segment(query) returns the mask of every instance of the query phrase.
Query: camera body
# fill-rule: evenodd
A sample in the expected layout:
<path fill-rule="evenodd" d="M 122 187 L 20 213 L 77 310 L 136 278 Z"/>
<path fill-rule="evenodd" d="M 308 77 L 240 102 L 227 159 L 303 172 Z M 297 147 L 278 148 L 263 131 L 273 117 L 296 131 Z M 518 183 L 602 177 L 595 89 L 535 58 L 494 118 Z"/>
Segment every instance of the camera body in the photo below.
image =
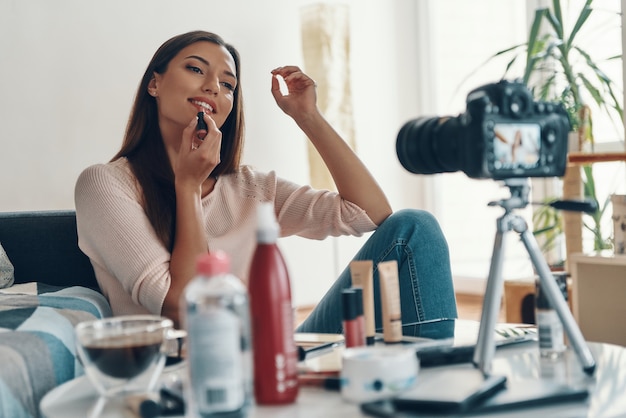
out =
<path fill-rule="evenodd" d="M 488 84 L 473 90 L 468 94 L 466 111 L 456 117 L 422 117 L 407 122 L 398 133 L 396 149 L 399 160 L 405 169 L 415 174 L 429 174 L 462 171 L 471 178 L 489 178 L 497 180 L 525 177 L 552 177 L 564 175 L 567 161 L 568 135 L 570 128 L 569 118 L 562 104 L 534 101 L 530 90 L 521 82 L 503 80 L 497 83 Z"/>

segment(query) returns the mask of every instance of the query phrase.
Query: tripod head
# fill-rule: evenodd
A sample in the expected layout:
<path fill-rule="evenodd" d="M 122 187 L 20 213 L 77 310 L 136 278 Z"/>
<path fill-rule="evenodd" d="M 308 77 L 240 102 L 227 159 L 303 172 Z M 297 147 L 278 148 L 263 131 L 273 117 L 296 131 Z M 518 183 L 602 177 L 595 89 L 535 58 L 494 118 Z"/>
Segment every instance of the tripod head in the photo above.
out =
<path fill-rule="evenodd" d="M 515 209 L 520 209 L 526 207 L 529 202 L 528 197 L 530 190 L 530 182 L 528 178 L 512 178 L 503 180 L 505 186 L 509 188 L 511 196 L 509 198 L 496 201 L 489 202 L 488 206 L 499 206 L 505 209 L 505 212 L 508 213 Z"/>
<path fill-rule="evenodd" d="M 528 178 L 513 178 L 504 180 L 504 185 L 508 187 L 511 193 L 511 197 L 497 201 L 489 202 L 488 206 L 500 206 L 504 208 L 507 213 L 515 209 L 520 209 L 526 207 L 529 202 L 528 198 L 530 190 L 530 182 Z M 571 211 L 576 212 L 584 212 L 590 214 L 595 213 L 598 209 L 598 205 L 596 201 L 591 199 L 585 199 L 581 200 L 555 200 L 545 203 L 532 202 L 533 205 L 549 206 L 557 210 Z"/>

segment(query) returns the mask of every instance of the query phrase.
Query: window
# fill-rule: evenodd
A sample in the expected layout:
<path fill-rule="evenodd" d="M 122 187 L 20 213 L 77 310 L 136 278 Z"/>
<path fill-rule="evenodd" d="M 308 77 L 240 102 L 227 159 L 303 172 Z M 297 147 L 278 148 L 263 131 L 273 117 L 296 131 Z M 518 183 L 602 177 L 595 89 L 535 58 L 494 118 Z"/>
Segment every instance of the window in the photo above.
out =
<path fill-rule="evenodd" d="M 431 65 L 423 65 L 422 84 L 427 95 L 422 100 L 420 113 L 426 115 L 448 115 L 455 116 L 464 111 L 467 92 L 479 86 L 500 80 L 504 72 L 505 61 L 501 64 L 482 65 L 495 52 L 526 41 L 528 27 L 540 2 L 484 0 L 468 2 L 463 0 L 439 0 L 418 3 L 419 22 L 427 21 L 429 26 L 428 36 L 419 40 L 418 51 L 419 59 Z M 507 190 L 498 181 L 469 179 L 463 172 L 429 175 L 432 185 L 429 205 L 437 215 L 448 239 L 457 290 L 482 292 L 489 269 L 496 230 L 496 220 L 503 212 L 502 208 L 488 206 L 488 202 L 509 196 Z M 594 4 L 593 27 L 580 35 L 593 44 L 592 50 L 599 57 L 621 54 L 621 29 L 619 19 L 613 14 L 620 11 L 620 4 L 612 0 L 596 0 Z M 505 234 L 504 278 L 530 277 L 533 273 L 526 251 L 515 232 Z M 623 126 L 606 120 L 599 110 L 593 108 L 594 122 L 594 133 L 602 149 L 623 150 Z M 610 164 L 598 166 L 596 176 L 604 194 L 615 192 L 626 183 L 622 164 L 616 163 L 617 168 L 622 170 L 620 181 L 615 181 L 616 175 Z M 619 84 L 618 91 L 622 90 L 622 61 L 617 59 L 606 67 L 608 75 Z M 520 212 L 532 229 L 532 210 L 530 206 Z M 571 0 L 562 4 L 578 7 L 584 0 Z M 548 179 L 553 189 L 561 189 L 557 179 Z M 544 187 L 533 186 L 535 198 Z"/>

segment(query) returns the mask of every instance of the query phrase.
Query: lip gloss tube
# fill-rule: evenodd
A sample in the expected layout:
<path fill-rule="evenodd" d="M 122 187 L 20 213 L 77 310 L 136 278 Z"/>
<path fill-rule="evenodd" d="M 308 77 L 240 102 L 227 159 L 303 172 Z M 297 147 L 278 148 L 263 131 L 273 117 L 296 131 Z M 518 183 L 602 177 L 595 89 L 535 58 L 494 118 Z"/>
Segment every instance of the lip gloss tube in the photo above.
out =
<path fill-rule="evenodd" d="M 366 333 L 366 345 L 374 345 L 375 341 L 375 318 L 374 295 L 373 272 L 373 260 L 354 260 L 349 264 L 352 283 L 353 286 L 357 286 L 362 288 L 363 296 L 364 317 Z"/>
<path fill-rule="evenodd" d="M 345 342 L 345 346 L 349 348 L 363 346 L 365 342 L 363 337 L 363 333 L 360 330 L 360 324 L 357 311 L 357 292 L 349 288 L 342 291 L 343 330 Z"/>
<path fill-rule="evenodd" d="M 360 335 L 358 340 L 362 342 L 362 345 L 366 345 L 366 326 L 364 313 L 363 296 L 363 288 L 356 286 L 352 287 L 356 294 L 356 300 L 357 318 L 359 331 Z"/>

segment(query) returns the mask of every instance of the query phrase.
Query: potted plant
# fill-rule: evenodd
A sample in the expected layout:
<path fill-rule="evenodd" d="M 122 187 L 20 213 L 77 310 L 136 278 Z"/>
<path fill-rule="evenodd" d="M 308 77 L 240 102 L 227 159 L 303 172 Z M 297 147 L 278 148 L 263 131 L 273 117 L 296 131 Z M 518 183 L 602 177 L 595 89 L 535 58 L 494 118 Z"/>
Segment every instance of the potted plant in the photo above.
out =
<path fill-rule="evenodd" d="M 615 84 L 601 68 L 601 64 L 593 59 L 591 54 L 580 45 L 580 33 L 594 11 L 592 7 L 593 0 L 586 0 L 583 6 L 574 15 L 573 24 L 568 25 L 568 21 L 564 16 L 560 0 L 553 0 L 550 7 L 536 9 L 527 42 L 496 52 L 488 61 L 501 57 L 513 56 L 507 63 L 503 78 L 507 78 L 520 62 L 523 66 L 523 75 L 521 79 L 529 88 L 537 100 L 561 102 L 569 114 L 572 130 L 578 133 L 579 150 L 586 148 L 593 150 L 594 142 L 592 127 L 592 119 L 588 104 L 592 101 L 615 122 L 622 119 L 622 108 Z M 592 165 L 583 165 L 583 179 L 584 197 L 594 200 L 597 204 L 598 210 L 583 225 L 594 234 L 594 249 L 599 250 L 611 247 L 610 239 L 606 238 L 602 230 L 602 219 L 610 198 L 599 203 L 595 185 Z M 554 236 L 562 231 L 562 222 L 555 210 L 549 207 L 538 211 L 535 217 L 535 235 L 544 235 L 546 246 L 554 242 Z M 621 59 L 621 54 L 607 59 Z"/>

